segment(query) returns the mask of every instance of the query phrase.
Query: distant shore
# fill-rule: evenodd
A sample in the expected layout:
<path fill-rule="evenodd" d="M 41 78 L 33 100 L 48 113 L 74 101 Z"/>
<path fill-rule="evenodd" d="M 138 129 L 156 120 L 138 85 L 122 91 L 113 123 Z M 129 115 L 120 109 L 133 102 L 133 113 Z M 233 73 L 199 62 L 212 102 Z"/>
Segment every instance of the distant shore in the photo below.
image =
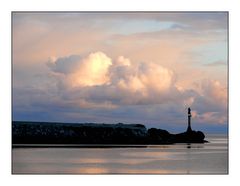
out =
<path fill-rule="evenodd" d="M 168 144 L 181 143 L 202 143 L 207 142 L 204 140 L 205 136 L 204 133 L 200 131 L 194 131 L 192 130 L 177 134 L 170 134 L 167 130 L 152 128 L 148 129 L 142 124 L 121 124 L 123 123 L 113 124 L 81 123 L 68 123 L 38 122 L 34 122 L 12 121 L 12 137 L 13 147 L 32 147 L 36 146 L 49 147 L 61 147 L 65 145 L 65 147 L 88 147 L 88 148 L 96 146 L 100 147 L 102 146 L 106 147 L 123 146 L 130 145 L 134 147 L 138 147 L 148 145 Z"/>

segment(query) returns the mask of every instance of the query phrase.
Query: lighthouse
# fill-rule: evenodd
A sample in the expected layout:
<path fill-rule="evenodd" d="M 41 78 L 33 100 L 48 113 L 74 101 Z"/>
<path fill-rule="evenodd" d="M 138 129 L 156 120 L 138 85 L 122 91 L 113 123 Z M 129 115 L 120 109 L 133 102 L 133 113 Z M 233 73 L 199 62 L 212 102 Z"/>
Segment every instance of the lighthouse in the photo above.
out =
<path fill-rule="evenodd" d="M 192 132 L 191 125 L 191 110 L 189 106 L 188 111 L 188 125 L 187 132 Z"/>

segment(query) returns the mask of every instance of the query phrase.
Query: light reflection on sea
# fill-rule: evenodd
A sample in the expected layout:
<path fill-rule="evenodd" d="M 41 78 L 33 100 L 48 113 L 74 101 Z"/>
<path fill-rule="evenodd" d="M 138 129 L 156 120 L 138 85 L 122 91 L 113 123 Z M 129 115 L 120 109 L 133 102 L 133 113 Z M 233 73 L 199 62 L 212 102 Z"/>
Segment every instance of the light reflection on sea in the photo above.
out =
<path fill-rule="evenodd" d="M 12 159 L 12 167 L 13 173 L 23 173 L 52 174 L 60 174 L 64 173 L 69 174 L 226 174 L 228 171 L 228 145 L 226 137 L 219 136 L 215 137 L 214 136 L 209 138 L 210 143 L 200 144 L 187 144 L 165 145 L 151 145 L 144 148 L 80 148 L 53 148 L 13 148 Z"/>

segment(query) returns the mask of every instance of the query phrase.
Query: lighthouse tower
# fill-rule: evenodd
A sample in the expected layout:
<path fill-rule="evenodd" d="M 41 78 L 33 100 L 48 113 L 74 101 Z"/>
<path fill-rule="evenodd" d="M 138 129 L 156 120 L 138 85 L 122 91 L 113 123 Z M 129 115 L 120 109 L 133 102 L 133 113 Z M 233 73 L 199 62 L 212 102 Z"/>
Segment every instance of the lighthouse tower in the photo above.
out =
<path fill-rule="evenodd" d="M 191 125 L 191 115 L 192 117 L 191 112 L 190 106 L 188 109 L 188 125 L 187 132 L 192 132 Z"/>

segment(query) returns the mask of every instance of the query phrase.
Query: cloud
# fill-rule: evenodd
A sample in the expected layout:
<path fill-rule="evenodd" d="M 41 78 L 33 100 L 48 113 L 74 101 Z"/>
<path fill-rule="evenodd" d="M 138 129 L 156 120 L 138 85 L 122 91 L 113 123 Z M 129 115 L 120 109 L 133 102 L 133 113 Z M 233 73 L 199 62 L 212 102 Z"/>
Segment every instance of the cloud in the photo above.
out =
<path fill-rule="evenodd" d="M 202 92 L 203 96 L 211 102 L 217 104 L 225 106 L 227 106 L 227 88 L 222 85 L 219 81 L 215 80 L 203 80 L 202 85 Z"/>
<path fill-rule="evenodd" d="M 173 71 L 158 64 L 148 62 L 133 63 L 127 58 L 120 56 L 115 60 L 112 59 L 102 52 L 94 52 L 85 57 L 83 57 L 76 55 L 55 59 L 55 61 L 49 61 L 47 64 L 52 73 L 59 81 L 61 83 L 59 91 L 63 93 L 68 99 L 78 100 L 79 103 L 84 103 L 86 106 L 86 102 L 93 106 L 102 105 L 117 105 L 126 104 L 130 105 L 141 104 L 162 103 L 178 99 L 179 93 L 178 89 L 175 86 L 175 76 Z"/>
<path fill-rule="evenodd" d="M 115 22 L 120 22 L 120 23 L 128 21 L 128 22 L 132 22 L 136 21 L 141 22 L 151 21 L 160 22 L 165 22 L 176 23 L 184 25 L 189 25 L 194 28 L 199 29 L 203 28 L 216 29 L 224 29 L 227 27 L 227 23 L 228 13 L 226 12 L 146 12 L 142 13 L 126 12 L 91 12 L 93 13 L 85 12 L 80 13 L 43 13 L 14 13 L 14 20 L 15 24 L 17 23 L 30 22 L 35 21 L 39 23 L 45 23 L 47 19 L 49 24 L 53 24 L 56 26 L 63 23 L 69 25 L 73 24 L 80 27 L 89 23 L 93 28 L 97 25 L 98 27 L 100 26 L 104 27 L 108 24 Z M 103 23 L 102 19 L 104 21 L 104 25 Z"/>
<path fill-rule="evenodd" d="M 71 85 L 69 86 L 75 87 L 103 85 L 109 82 L 108 72 L 109 68 L 112 64 L 112 62 L 110 58 L 103 53 L 101 52 L 95 52 L 97 53 L 92 53 L 87 56 L 88 57 L 82 58 L 78 55 L 74 55 L 62 58 L 57 59 L 54 61 L 50 61 L 46 64 L 50 67 L 50 69 L 56 73 L 63 74 L 65 75 L 67 83 Z"/>
<path fill-rule="evenodd" d="M 200 86 L 200 90 L 196 90 L 196 94 L 193 99 L 194 99 L 191 103 L 190 105 L 193 109 L 193 118 L 195 118 L 196 122 L 201 123 L 205 123 L 222 124 L 226 124 L 227 120 L 227 88 L 220 83 L 219 81 L 215 80 L 203 79 Z"/>
<path fill-rule="evenodd" d="M 148 46 L 152 51 L 151 43 L 156 42 L 163 43 L 163 40 L 171 41 L 177 45 L 177 48 L 185 47 L 190 42 L 213 42 L 213 38 L 222 39 L 226 39 L 226 32 L 219 32 L 219 30 L 226 30 L 227 16 L 227 12 L 205 13 L 191 13 L 163 12 L 135 13 L 130 13 L 49 13 L 13 13 L 13 36 L 14 58 L 23 63 L 39 63 L 43 61 L 48 57 L 52 55 L 59 56 L 66 56 L 75 53 L 87 53 L 99 50 L 107 52 L 112 55 L 114 53 L 125 55 L 135 60 L 131 54 L 135 53 L 140 55 L 143 51 L 148 51 Z M 123 43 L 117 43 L 113 36 L 119 33 L 120 27 L 128 33 L 131 27 L 125 25 L 126 21 L 128 25 L 133 25 L 137 22 L 144 23 L 140 25 L 136 36 L 131 41 L 131 34 L 126 34 L 127 38 L 123 42 L 129 40 L 128 47 Z M 172 23 L 173 28 L 162 29 L 161 24 L 167 23 Z M 146 32 L 146 27 L 154 27 L 153 31 Z M 180 28 L 183 29 L 176 29 L 176 25 Z M 195 47 L 195 45 L 190 47 Z"/>
<path fill-rule="evenodd" d="M 226 115 L 221 114 L 223 113 L 215 112 L 206 112 L 202 114 L 199 114 L 197 112 L 195 117 L 198 122 L 202 123 L 206 123 L 221 124 L 225 124 L 227 120 L 227 119 Z"/>
<path fill-rule="evenodd" d="M 14 113 L 20 113 L 25 116 L 24 120 L 28 120 L 33 112 L 32 118 L 40 118 L 41 113 L 43 118 L 58 121 L 76 121 L 115 122 L 115 121 L 152 123 L 161 125 L 184 124 L 185 112 L 184 108 L 190 106 L 195 113 L 194 122 L 205 124 L 218 124 L 227 122 L 227 91 L 226 86 L 227 71 L 222 62 L 216 60 L 223 60 L 226 53 L 227 37 L 227 12 L 203 13 L 178 13 L 170 12 L 168 13 L 78 13 L 68 14 L 62 13 L 51 14 L 45 13 L 17 13 L 13 15 L 13 94 Z M 201 65 L 213 61 L 217 62 L 207 65 Z M 46 60 L 50 56 L 54 56 L 50 58 L 46 66 Z"/>
<path fill-rule="evenodd" d="M 123 89 L 127 89 L 133 92 L 142 91 L 146 91 L 149 89 L 161 92 L 161 91 L 165 91 L 167 90 L 173 85 L 174 81 L 174 75 L 172 71 L 158 64 L 157 64 L 150 62 L 141 62 L 136 64 L 132 64 L 130 60 L 125 58 L 122 56 L 120 57 L 119 57 L 116 63 L 111 70 L 111 79 L 112 77 L 114 83 L 116 83 L 119 87 Z"/>
<path fill-rule="evenodd" d="M 82 61 L 81 62 L 81 57 L 77 55 L 70 55 L 72 56 L 63 57 L 56 59 L 56 57 L 50 57 L 48 63 L 47 61 L 47 66 L 53 71 L 57 73 L 68 74 L 72 73 L 78 66 Z"/>
<path fill-rule="evenodd" d="M 51 57 L 45 66 L 48 67 L 47 74 L 41 74 L 45 77 L 51 77 L 51 83 L 44 85 L 47 79 L 42 82 L 38 82 L 37 86 L 28 87 L 16 87 L 14 90 L 14 116 L 20 113 L 27 118 L 26 112 L 32 113 L 34 117 L 45 118 L 49 117 L 56 121 L 60 118 L 65 121 L 73 119 L 75 121 L 88 121 L 115 122 L 116 120 L 124 122 L 130 121 L 134 122 L 155 123 L 169 123 L 185 125 L 185 107 L 192 107 L 194 123 L 203 124 L 226 124 L 227 120 L 227 89 L 220 81 L 208 79 L 204 79 L 196 86 L 182 87 L 178 85 L 178 75 L 171 69 L 162 65 L 157 62 L 139 62 L 133 61 L 129 58 L 120 55 L 119 57 L 113 58 L 102 52 L 93 52 L 86 55 L 74 55 L 59 57 Z M 48 114 L 44 116 L 40 116 L 46 112 L 47 110 Z M 60 113 L 61 117 L 57 117 Z"/>
<path fill-rule="evenodd" d="M 225 61 L 221 61 L 219 60 L 220 61 L 216 61 L 212 63 L 203 64 L 210 67 L 216 67 L 223 66 L 227 66 L 227 63 Z"/>
<path fill-rule="evenodd" d="M 59 89 L 64 99 L 79 105 L 80 107 L 105 108 L 110 108 L 117 107 L 120 105 L 142 105 L 157 104 L 174 103 L 182 105 L 183 107 L 192 106 L 196 108 L 200 114 L 201 113 L 220 111 L 227 107 L 227 90 L 219 81 L 204 79 L 198 89 L 188 88 L 188 89 L 177 86 L 177 76 L 172 70 L 162 66 L 157 63 L 149 62 L 144 62 L 134 63 L 129 59 L 122 56 L 117 57 L 117 59 L 112 59 L 102 52 L 95 52 L 83 57 L 79 55 L 74 55 L 62 58 L 55 59 L 55 62 L 48 62 L 47 64 L 52 73 L 56 74 L 56 78 L 59 79 L 60 84 Z"/>

